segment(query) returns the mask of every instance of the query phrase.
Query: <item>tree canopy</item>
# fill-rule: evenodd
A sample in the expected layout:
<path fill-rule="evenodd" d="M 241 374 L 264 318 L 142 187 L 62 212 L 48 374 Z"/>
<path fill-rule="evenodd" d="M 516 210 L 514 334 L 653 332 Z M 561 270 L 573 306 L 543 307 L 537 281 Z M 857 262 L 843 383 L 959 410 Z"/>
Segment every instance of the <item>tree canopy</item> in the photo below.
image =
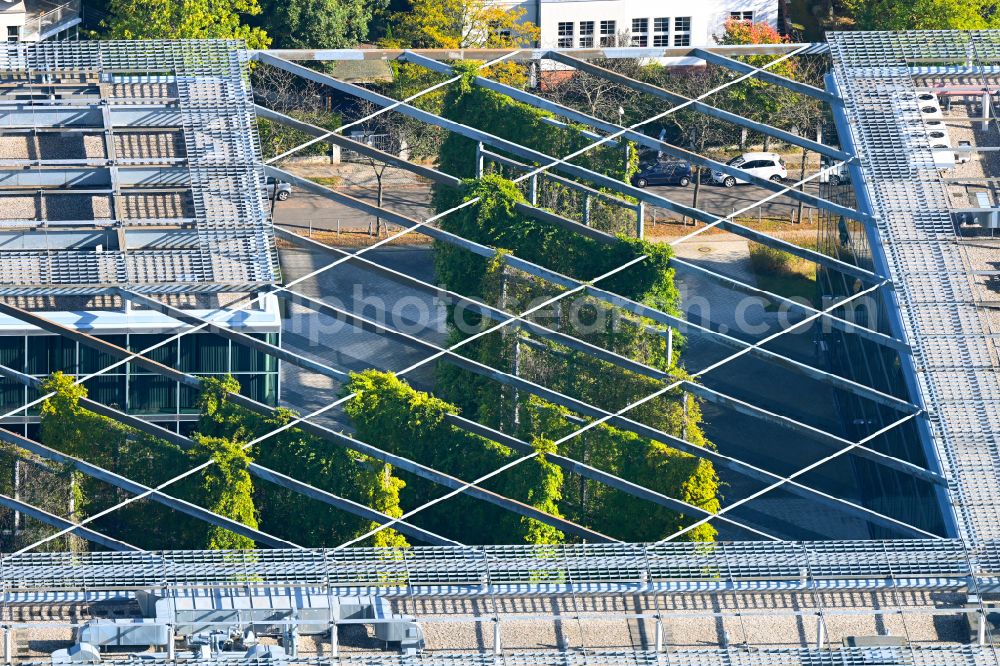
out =
<path fill-rule="evenodd" d="M 266 48 L 272 42 L 263 28 L 249 26 L 243 23 L 243 18 L 259 15 L 262 11 L 258 0 L 109 0 L 107 7 L 109 17 L 105 20 L 106 30 L 105 37 L 120 39 L 186 39 L 207 38 L 244 39 L 250 48 Z"/>
<path fill-rule="evenodd" d="M 964 30 L 997 28 L 1000 24 L 995 0 L 845 0 L 845 4 L 854 17 L 857 28 L 865 30 L 943 30 L 947 29 Z"/>
<path fill-rule="evenodd" d="M 518 7 L 511 8 L 505 5 L 487 0 L 413 0 L 408 11 L 396 13 L 391 22 L 393 40 L 411 47 L 430 48 L 505 48 L 531 45 L 539 38 L 538 26 L 524 20 L 525 9 Z"/>
<path fill-rule="evenodd" d="M 368 37 L 369 24 L 378 13 L 384 11 L 387 5 L 387 0 L 265 0 L 262 22 L 277 48 L 298 48 L 323 49 L 355 47 Z"/>

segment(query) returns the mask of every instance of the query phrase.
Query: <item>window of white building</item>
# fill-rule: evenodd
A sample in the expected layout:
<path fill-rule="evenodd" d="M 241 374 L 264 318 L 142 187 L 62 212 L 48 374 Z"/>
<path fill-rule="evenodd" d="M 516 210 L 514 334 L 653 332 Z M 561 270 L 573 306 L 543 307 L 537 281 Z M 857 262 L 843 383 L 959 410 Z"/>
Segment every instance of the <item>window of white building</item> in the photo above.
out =
<path fill-rule="evenodd" d="M 574 45 L 574 22 L 558 22 L 558 48 L 572 48 Z"/>
<path fill-rule="evenodd" d="M 10 43 L 19 42 L 19 26 L 7 26 L 7 41 Z"/>
<path fill-rule="evenodd" d="M 653 47 L 669 47 L 669 37 L 670 17 L 662 17 L 653 19 Z"/>
<path fill-rule="evenodd" d="M 631 42 L 631 46 L 636 47 L 648 47 L 648 36 L 649 20 L 646 18 L 632 18 Z"/>
<path fill-rule="evenodd" d="M 674 46 L 690 46 L 691 42 L 691 17 L 675 17 L 674 22 Z"/>
<path fill-rule="evenodd" d="M 754 10 L 746 10 L 744 11 L 734 11 L 730 12 L 730 19 L 738 21 L 748 21 L 752 22 L 754 19 Z"/>
<path fill-rule="evenodd" d="M 617 22 L 614 20 L 602 20 L 600 23 L 600 36 L 601 34 L 600 45 L 603 47 L 615 46 L 616 42 Z"/>
<path fill-rule="evenodd" d="M 595 21 L 581 21 L 579 24 L 579 33 L 580 37 L 579 44 L 579 48 L 590 48 L 594 47 Z"/>

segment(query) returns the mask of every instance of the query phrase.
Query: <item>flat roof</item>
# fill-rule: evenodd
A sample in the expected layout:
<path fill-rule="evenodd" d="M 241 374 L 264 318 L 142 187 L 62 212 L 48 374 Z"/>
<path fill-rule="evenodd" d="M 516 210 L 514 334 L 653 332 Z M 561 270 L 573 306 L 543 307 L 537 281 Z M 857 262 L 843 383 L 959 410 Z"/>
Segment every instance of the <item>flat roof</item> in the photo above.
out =
<path fill-rule="evenodd" d="M 53 42 L 10 44 L 0 48 L 0 237 L 0 290 L 12 287 L 47 289 L 74 286 L 129 286 L 149 292 L 170 291 L 185 285 L 236 291 L 274 283 L 278 274 L 275 246 L 263 189 L 263 168 L 248 77 L 249 54 L 240 42 L 223 40 Z"/>
<path fill-rule="evenodd" d="M 910 344 L 913 356 L 909 374 L 928 414 L 931 439 L 949 485 L 949 498 L 956 514 L 958 535 L 971 547 L 1000 540 L 1000 514 L 996 511 L 1000 490 L 1000 352 L 995 312 L 976 290 L 977 268 L 956 228 L 946 182 L 950 167 L 943 167 L 932 146 L 924 102 L 914 77 L 931 74 L 972 77 L 986 87 L 985 71 L 1000 59 L 1000 31 L 924 31 L 899 33 L 873 32 L 828 34 L 833 65 L 832 78 L 844 103 L 842 114 L 850 141 L 859 157 L 858 199 L 876 219 L 877 230 L 869 235 L 877 267 L 891 280 L 898 305 L 894 332 Z M 999 247 L 993 253 L 1000 262 Z"/>

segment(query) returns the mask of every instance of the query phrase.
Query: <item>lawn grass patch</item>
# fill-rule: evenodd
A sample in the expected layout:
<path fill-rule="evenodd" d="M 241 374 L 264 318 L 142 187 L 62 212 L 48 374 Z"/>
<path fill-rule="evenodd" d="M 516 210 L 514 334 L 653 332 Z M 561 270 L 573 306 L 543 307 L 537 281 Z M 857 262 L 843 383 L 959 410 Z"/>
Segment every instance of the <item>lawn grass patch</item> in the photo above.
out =
<path fill-rule="evenodd" d="M 758 288 L 786 297 L 804 298 L 815 307 L 816 303 L 816 267 L 814 263 L 781 250 L 775 249 L 752 241 L 748 243 L 751 268 L 756 278 Z M 777 309 L 777 304 L 770 304 L 768 310 Z"/>

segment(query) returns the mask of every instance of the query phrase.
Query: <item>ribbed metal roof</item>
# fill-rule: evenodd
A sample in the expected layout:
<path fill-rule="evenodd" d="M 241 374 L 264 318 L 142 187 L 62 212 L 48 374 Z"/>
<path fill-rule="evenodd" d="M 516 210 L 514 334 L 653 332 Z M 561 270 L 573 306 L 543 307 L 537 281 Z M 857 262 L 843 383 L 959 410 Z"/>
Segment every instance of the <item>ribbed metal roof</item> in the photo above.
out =
<path fill-rule="evenodd" d="M 974 277 L 954 230 L 947 193 L 935 163 L 919 105 L 911 67 L 929 64 L 953 65 L 974 76 L 1000 56 L 1000 31 L 969 32 L 947 31 L 922 31 L 906 33 L 833 33 L 829 35 L 835 80 L 843 99 L 853 141 L 859 153 L 865 184 L 878 224 L 878 234 L 897 296 L 903 332 L 912 347 L 917 381 L 928 411 L 938 456 L 951 483 L 950 496 L 959 520 L 960 535 L 968 544 L 991 544 L 1000 539 L 1000 513 L 996 510 L 1000 489 L 1000 416 L 995 404 L 1000 392 L 997 350 L 985 312 L 975 304 Z"/>
<path fill-rule="evenodd" d="M 128 285 L 148 291 L 171 290 L 180 285 L 217 285 L 222 289 L 274 283 L 277 274 L 275 245 L 263 197 L 263 168 L 248 78 L 249 55 L 240 42 L 220 40 L 200 41 L 119 41 L 12 44 L 0 48 L 0 136 L 8 138 L 61 129 L 66 142 L 79 135 L 92 139 L 85 154 L 60 154 L 50 147 L 58 145 L 58 135 L 32 160 L 0 160 L 0 204 L 11 202 L 0 224 L 9 229 L 21 229 L 28 240 L 18 250 L 0 251 L 0 287 L 48 288 L 78 286 Z M 67 245 L 60 242 L 48 229 L 87 228 L 110 230 L 112 242 Z M 166 241 L 152 248 L 131 242 L 129 229 L 153 225 L 165 228 Z M 150 211 L 169 209 L 169 217 L 152 219 Z M 43 203 L 29 205 L 34 189 Z M 69 221 L 63 211 L 69 207 L 76 215 Z M 17 213 L 16 197 L 26 210 Z"/>

